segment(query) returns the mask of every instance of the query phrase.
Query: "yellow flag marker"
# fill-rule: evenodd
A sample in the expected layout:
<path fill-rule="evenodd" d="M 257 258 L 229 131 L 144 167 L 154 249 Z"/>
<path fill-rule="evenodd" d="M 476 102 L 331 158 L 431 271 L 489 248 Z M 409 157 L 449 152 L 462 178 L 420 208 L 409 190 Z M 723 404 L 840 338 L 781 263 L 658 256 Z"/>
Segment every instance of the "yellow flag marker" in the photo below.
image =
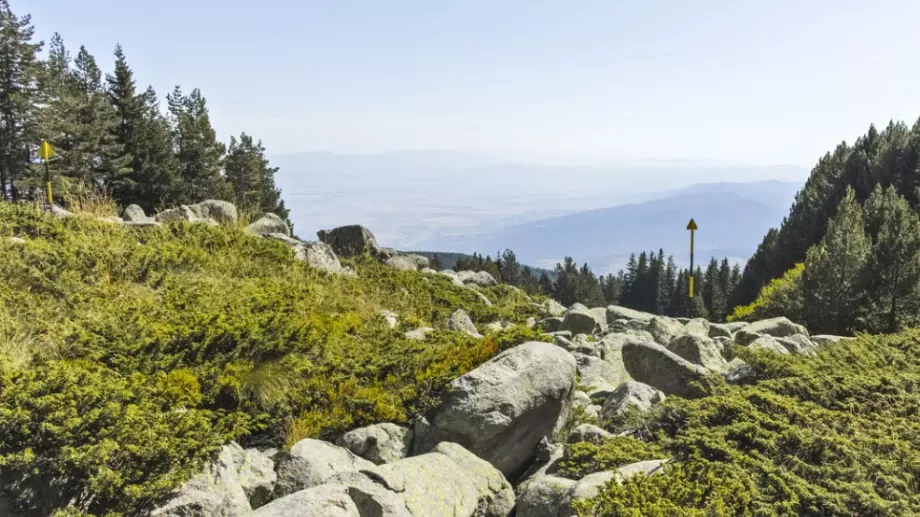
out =
<path fill-rule="evenodd" d="M 693 308 L 694 286 L 694 243 L 695 231 L 699 228 L 692 217 L 687 225 L 686 229 L 690 231 L 690 264 L 689 287 L 689 296 L 691 301 L 690 306 L 690 317 L 693 317 L 693 313 L 694 307 Z"/>
<path fill-rule="evenodd" d="M 47 192 L 49 207 L 53 204 L 52 192 L 50 174 L 50 170 L 48 164 L 49 160 L 56 154 L 48 141 L 42 141 L 38 150 L 38 156 L 44 160 L 46 174 Z"/>

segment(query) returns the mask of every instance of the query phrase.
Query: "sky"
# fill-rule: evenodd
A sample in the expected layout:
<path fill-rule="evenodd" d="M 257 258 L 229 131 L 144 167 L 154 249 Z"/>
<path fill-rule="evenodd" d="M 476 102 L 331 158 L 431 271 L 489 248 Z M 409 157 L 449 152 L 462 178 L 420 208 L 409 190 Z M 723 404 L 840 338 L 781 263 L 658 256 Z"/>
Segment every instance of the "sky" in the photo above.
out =
<path fill-rule="evenodd" d="M 769 2 L 719 1 L 521 0 L 302 0 L 160 0 L 151 3 L 120 0 L 10 0 L 15 13 L 32 13 L 38 37 L 47 41 L 56 30 L 74 54 L 82 43 L 110 71 L 113 45 L 121 43 L 141 85 L 152 84 L 162 97 L 178 84 L 186 90 L 200 88 L 208 101 L 213 123 L 222 140 L 244 131 L 261 139 L 271 154 L 319 151 L 369 153 L 403 150 L 459 150 L 545 163 L 599 163 L 639 160 L 697 160 L 809 166 L 842 140 L 852 141 L 872 124 L 885 125 L 892 119 L 913 123 L 920 115 L 920 67 L 915 66 L 920 52 L 920 3 L 912 0 L 776 0 Z"/>

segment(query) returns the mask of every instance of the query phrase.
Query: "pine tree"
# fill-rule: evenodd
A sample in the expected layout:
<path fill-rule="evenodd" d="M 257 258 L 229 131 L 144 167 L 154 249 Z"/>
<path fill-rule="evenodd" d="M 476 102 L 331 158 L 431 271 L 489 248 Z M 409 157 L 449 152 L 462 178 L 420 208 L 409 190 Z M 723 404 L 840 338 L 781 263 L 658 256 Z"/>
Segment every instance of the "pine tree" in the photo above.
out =
<path fill-rule="evenodd" d="M 578 268 L 572 257 L 565 257 L 563 264 L 556 264 L 555 269 L 555 282 L 553 286 L 552 293 L 554 298 L 563 305 L 568 306 L 578 301 L 578 277 L 579 273 Z"/>
<path fill-rule="evenodd" d="M 438 255 L 436 253 L 429 262 L 429 267 L 436 271 L 440 271 L 444 269 L 441 261 Z"/>
<path fill-rule="evenodd" d="M 29 14 L 19 17 L 12 12 L 8 0 L 0 0 L 0 199 L 20 199 L 17 184 L 27 176 L 33 152 L 40 138 L 35 117 L 40 100 L 37 81 L 40 68 L 37 56 L 43 44 L 33 42 L 34 31 Z"/>
<path fill-rule="evenodd" d="M 226 179 L 232 187 L 234 192 L 234 199 L 238 206 L 245 211 L 255 214 L 266 212 L 274 213 L 283 219 L 287 219 L 289 212 L 284 206 L 280 190 L 275 187 L 274 176 L 279 168 L 270 166 L 265 156 L 265 150 L 261 142 L 254 142 L 251 136 L 243 132 L 239 139 L 232 137 L 227 155 L 224 161 Z"/>
<path fill-rule="evenodd" d="M 872 247 L 868 261 L 871 266 L 866 268 L 866 285 L 869 302 L 868 306 L 867 329 L 877 332 L 895 332 L 906 326 L 914 326 L 917 322 L 920 299 L 920 218 L 910 208 L 907 202 L 893 187 L 883 188 L 878 184 L 865 204 L 865 227 L 872 240 Z"/>
<path fill-rule="evenodd" d="M 578 273 L 578 287 L 576 300 L 590 307 L 605 306 L 603 293 L 600 288 L 600 284 L 596 276 L 591 270 L 586 262 Z"/>
<path fill-rule="evenodd" d="M 864 267 L 869 256 L 871 243 L 864 230 L 862 208 L 858 205 L 853 189 L 847 189 L 846 195 L 839 205 L 836 216 L 829 222 L 827 232 L 821 242 L 808 250 L 802 279 L 804 295 L 805 315 L 808 327 L 816 332 L 847 333 L 861 326 L 860 313 L 865 296 Z"/>
<path fill-rule="evenodd" d="M 630 307 L 635 307 L 638 300 L 638 263 L 635 253 L 630 255 L 625 272 L 623 290 L 621 296 L 621 302 L 623 306 Z"/>
<path fill-rule="evenodd" d="M 499 267 L 502 282 L 513 285 L 518 285 L 521 280 L 521 264 L 517 261 L 515 253 L 511 249 L 507 249 L 500 252 Z"/>
<path fill-rule="evenodd" d="M 183 185 L 181 201 L 191 203 L 210 198 L 229 199 L 233 197 L 231 189 L 221 174 L 221 166 L 226 147 L 216 139 L 216 133 L 212 127 L 205 99 L 199 90 L 195 89 L 188 95 L 184 95 L 178 85 L 167 98 L 170 113 L 179 168 L 179 177 Z"/>
<path fill-rule="evenodd" d="M 544 271 L 540 276 L 539 281 L 539 285 L 540 293 L 548 295 L 554 294 L 555 288 L 553 281 L 550 278 L 547 272 Z"/>

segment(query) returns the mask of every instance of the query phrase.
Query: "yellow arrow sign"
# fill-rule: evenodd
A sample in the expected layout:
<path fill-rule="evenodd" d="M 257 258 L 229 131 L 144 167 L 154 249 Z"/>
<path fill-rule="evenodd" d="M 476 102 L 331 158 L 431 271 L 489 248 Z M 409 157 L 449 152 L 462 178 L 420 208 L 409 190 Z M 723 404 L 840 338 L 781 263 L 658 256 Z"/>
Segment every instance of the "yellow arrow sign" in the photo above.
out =
<path fill-rule="evenodd" d="M 691 218 L 686 228 L 691 233 L 690 244 L 690 260 L 689 283 L 689 296 L 691 300 L 690 311 L 690 316 L 693 317 L 693 309 L 694 287 L 694 240 L 695 232 L 698 228 L 693 218 Z"/>
<path fill-rule="evenodd" d="M 694 220 L 694 219 L 691 218 L 686 228 L 688 230 L 696 230 L 698 229 L 697 225 Z"/>
<path fill-rule="evenodd" d="M 43 141 L 40 145 L 38 151 L 38 156 L 47 162 L 52 157 L 56 154 L 50 144 L 46 141 Z"/>

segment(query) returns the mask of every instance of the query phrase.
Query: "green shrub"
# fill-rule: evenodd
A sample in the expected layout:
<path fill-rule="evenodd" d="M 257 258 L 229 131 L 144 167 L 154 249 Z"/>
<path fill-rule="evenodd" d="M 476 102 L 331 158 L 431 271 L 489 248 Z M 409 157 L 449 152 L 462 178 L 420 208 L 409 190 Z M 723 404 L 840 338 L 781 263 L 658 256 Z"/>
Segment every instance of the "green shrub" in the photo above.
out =
<path fill-rule="evenodd" d="M 753 321 L 780 316 L 784 316 L 797 321 L 801 321 L 804 314 L 804 305 L 802 287 L 802 276 L 804 269 L 804 263 L 799 263 L 779 278 L 773 280 L 763 288 L 755 301 L 750 304 L 742 306 L 737 306 L 727 318 L 728 322 L 741 321 Z"/>
<path fill-rule="evenodd" d="M 618 437 L 610 438 L 599 444 L 584 442 L 566 445 L 564 454 L 559 465 L 559 475 L 573 479 L 579 479 L 590 473 L 611 470 L 635 462 L 666 457 L 658 445 L 653 443 L 647 443 L 628 436 Z"/>

